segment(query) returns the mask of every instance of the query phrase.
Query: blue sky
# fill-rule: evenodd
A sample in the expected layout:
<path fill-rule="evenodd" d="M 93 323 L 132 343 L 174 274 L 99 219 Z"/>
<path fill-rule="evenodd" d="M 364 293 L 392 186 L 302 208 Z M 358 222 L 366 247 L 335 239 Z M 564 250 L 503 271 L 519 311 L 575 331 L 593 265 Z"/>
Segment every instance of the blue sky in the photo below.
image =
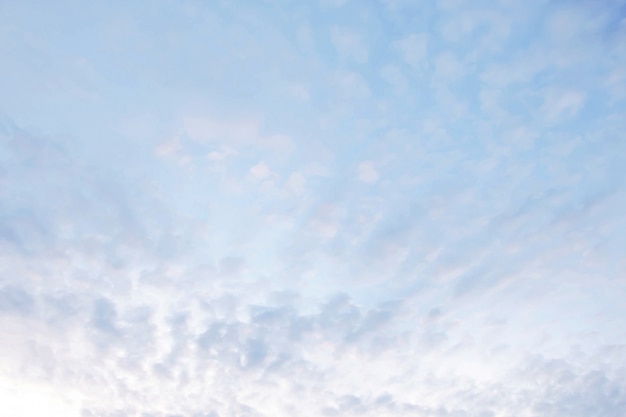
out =
<path fill-rule="evenodd" d="M 228 417 L 232 416 L 621 417 L 626 409 L 626 11 L 624 1 L 470 1 L 446 0 L 194 1 L 172 0 L 109 2 L 0 0 L 0 402 L 8 416 L 51 416 Z"/>

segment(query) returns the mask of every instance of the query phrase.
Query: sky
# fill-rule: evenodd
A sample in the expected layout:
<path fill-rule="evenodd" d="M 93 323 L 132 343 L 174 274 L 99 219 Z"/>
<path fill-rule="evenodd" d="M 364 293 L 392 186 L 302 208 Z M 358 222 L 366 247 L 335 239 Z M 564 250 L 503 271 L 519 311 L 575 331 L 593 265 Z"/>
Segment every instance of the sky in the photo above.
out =
<path fill-rule="evenodd" d="M 498 417 L 624 417 L 626 403 L 626 1 L 474 0 L 226 0 L 78 1 L 0 0 L 0 401 L 3 415 L 18 417 L 331 417 L 335 416 Z"/>

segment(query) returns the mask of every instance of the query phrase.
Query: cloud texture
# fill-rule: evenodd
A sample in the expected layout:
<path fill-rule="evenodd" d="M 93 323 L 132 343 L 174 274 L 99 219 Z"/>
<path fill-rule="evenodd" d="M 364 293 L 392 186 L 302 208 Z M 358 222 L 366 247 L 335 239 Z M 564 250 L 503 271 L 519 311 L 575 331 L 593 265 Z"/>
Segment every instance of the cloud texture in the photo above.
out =
<path fill-rule="evenodd" d="M 233 416 L 622 417 L 626 408 L 626 24 L 623 2 L 410 1 L 232 2 L 170 1 L 86 4 L 30 1 L 0 3 L 0 375 L 0 401 L 11 416 L 229 417 Z"/>

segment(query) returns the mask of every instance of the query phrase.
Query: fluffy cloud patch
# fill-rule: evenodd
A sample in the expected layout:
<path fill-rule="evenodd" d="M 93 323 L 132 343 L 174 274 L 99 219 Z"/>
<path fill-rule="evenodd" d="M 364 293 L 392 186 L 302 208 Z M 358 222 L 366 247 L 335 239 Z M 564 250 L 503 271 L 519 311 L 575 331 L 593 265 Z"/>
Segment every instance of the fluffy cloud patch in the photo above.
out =
<path fill-rule="evenodd" d="M 379 178 L 379 175 L 372 161 L 364 161 L 358 164 L 358 179 L 363 182 L 368 183 L 372 183 L 377 182 Z"/>

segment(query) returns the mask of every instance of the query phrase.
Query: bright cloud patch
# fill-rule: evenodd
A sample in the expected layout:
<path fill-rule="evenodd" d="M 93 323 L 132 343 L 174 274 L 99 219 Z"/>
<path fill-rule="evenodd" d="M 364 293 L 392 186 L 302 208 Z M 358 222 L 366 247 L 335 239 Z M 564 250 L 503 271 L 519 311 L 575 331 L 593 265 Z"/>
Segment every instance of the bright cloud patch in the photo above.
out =
<path fill-rule="evenodd" d="M 371 161 L 363 161 L 358 166 L 358 177 L 360 181 L 368 183 L 372 183 L 378 181 L 379 175 L 376 169 Z"/>

